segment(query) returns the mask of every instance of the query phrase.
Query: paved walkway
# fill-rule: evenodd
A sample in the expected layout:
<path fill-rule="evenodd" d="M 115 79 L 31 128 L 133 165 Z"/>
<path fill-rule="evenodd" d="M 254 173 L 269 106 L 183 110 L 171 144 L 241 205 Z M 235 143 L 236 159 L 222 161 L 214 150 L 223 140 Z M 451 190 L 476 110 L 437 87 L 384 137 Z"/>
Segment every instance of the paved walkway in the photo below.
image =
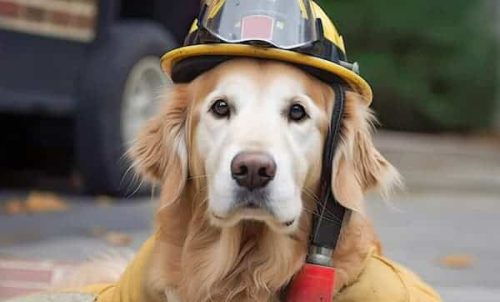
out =
<path fill-rule="evenodd" d="M 45 260 L 23 260 L 12 258 L 0 258 L 0 299 L 7 298 L 34 293 L 50 288 L 67 273 L 71 271 L 72 265 L 68 263 Z"/>
<path fill-rule="evenodd" d="M 382 239 L 386 254 L 412 268 L 438 289 L 446 302 L 500 302 L 500 235 L 500 145 L 487 140 L 452 137 L 412 135 L 393 133 L 383 133 L 377 136 L 376 143 L 385 155 L 399 168 L 406 179 L 407 192 L 397 194 L 390 202 L 384 202 L 374 195 L 367 199 L 370 214 Z M 70 195 L 71 210 L 61 213 L 6 216 L 0 214 L 0 298 L 17 293 L 5 289 L 6 285 L 16 285 L 21 290 L 32 290 L 31 286 L 49 286 L 57 272 L 63 270 L 68 262 L 81 261 L 108 249 L 132 250 L 139 246 L 150 233 L 153 204 L 146 200 L 115 200 L 111 206 L 96 203 L 93 199 Z M 108 230 L 123 232 L 130 236 L 130 246 L 116 247 L 99 234 Z M 448 263 L 441 260 L 456 254 L 466 256 L 468 265 Z M 4 273 L 13 266 L 19 269 L 28 267 L 29 271 Z M 43 262 L 34 262 L 25 259 L 37 259 Z M 29 283 L 31 277 L 39 278 Z M 4 199 L 0 193 L 0 202 Z"/>
<path fill-rule="evenodd" d="M 383 132 L 376 136 L 376 144 L 385 156 L 401 171 L 410 190 L 414 192 L 419 191 L 443 191 L 478 192 L 500 196 L 500 139 L 457 136 L 428 135 L 393 132 Z"/>
<path fill-rule="evenodd" d="M 438 136 L 385 132 L 377 136 L 376 143 L 383 153 L 403 174 L 407 187 L 405 192 L 395 197 L 389 205 L 374 200 L 369 206 L 376 226 L 382 238 L 386 253 L 393 258 L 411 267 L 438 289 L 445 301 L 456 302 L 500 302 L 500 237 L 498 233 L 500 229 L 500 141 L 483 138 L 470 138 L 458 136 Z M 471 263 L 461 268 L 441 262 L 451 255 L 460 255 Z"/>

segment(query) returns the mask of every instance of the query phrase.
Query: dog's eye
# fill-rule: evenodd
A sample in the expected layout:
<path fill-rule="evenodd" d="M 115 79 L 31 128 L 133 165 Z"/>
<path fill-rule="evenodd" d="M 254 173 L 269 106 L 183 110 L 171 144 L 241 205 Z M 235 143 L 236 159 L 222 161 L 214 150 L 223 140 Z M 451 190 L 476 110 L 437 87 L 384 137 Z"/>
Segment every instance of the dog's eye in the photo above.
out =
<path fill-rule="evenodd" d="M 298 122 L 301 121 L 307 117 L 307 114 L 303 106 L 299 104 L 295 104 L 291 106 L 289 110 L 288 117 L 290 120 Z"/>
<path fill-rule="evenodd" d="M 218 99 L 220 100 L 215 101 L 210 110 L 215 116 L 221 118 L 225 117 L 229 117 L 230 113 L 230 107 L 228 103 L 224 100 L 222 99 Z"/>

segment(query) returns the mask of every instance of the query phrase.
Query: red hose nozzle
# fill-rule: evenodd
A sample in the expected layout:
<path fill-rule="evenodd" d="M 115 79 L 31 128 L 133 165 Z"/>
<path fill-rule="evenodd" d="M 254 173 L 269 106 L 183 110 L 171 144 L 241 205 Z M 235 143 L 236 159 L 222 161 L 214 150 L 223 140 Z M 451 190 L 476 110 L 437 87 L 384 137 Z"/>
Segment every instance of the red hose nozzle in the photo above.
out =
<path fill-rule="evenodd" d="M 287 302 L 331 302 L 333 299 L 335 279 L 335 269 L 332 267 L 306 263 L 292 281 L 288 289 Z"/>

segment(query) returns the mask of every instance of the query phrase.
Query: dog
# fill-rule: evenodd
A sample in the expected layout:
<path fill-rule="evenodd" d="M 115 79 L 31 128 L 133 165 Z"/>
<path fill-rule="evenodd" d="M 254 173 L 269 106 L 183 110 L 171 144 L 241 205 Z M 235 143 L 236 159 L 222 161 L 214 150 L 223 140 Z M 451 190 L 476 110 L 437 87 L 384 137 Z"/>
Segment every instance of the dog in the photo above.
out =
<path fill-rule="evenodd" d="M 118 257 L 96 260 L 79 267 L 58 286 L 65 288 L 33 297 L 37 301 L 66 301 L 111 302 L 134 301 L 142 302 L 285 301 L 287 287 L 305 263 L 312 221 L 317 212 L 323 149 L 336 94 L 332 87 L 293 65 L 270 60 L 233 58 L 203 73 L 190 82 L 171 86 L 162 98 L 163 107 L 146 125 L 129 152 L 133 167 L 141 177 L 157 184 L 161 190 L 156 214 L 154 235 L 145 242 L 132 261 Z M 333 160 L 331 188 L 339 202 L 351 211 L 348 219 L 344 220 L 338 243 L 332 257 L 336 272 L 334 302 L 441 302 L 439 295 L 408 269 L 383 257 L 379 240 L 365 212 L 363 198 L 369 190 L 377 190 L 385 197 L 402 182 L 397 170 L 373 147 L 372 136 L 374 118 L 364 99 L 346 86 L 345 102 L 340 131 L 340 141 Z"/>
<path fill-rule="evenodd" d="M 233 59 L 219 65 L 186 84 L 174 84 L 162 99 L 163 107 L 147 124 L 129 153 L 134 167 L 140 176 L 158 185 L 161 193 L 155 222 L 156 237 L 146 279 L 147 292 L 160 300 L 166 296 L 168 301 L 274 301 L 302 266 L 306 257 L 312 220 L 316 212 L 323 149 L 335 96 L 331 87 L 294 66 L 280 62 L 252 59 Z M 341 138 L 334 158 L 332 189 L 339 202 L 352 211 L 350 219 L 343 226 L 338 245 L 333 256 L 337 274 L 335 288 L 338 292 L 358 277 L 364 268 L 366 257 L 374 247 L 379 246 L 378 239 L 365 213 L 363 199 L 368 191 L 377 190 L 385 196 L 401 183 L 399 173 L 377 150 L 372 141 L 374 116 L 357 93 L 347 90 L 344 115 L 341 126 Z"/>

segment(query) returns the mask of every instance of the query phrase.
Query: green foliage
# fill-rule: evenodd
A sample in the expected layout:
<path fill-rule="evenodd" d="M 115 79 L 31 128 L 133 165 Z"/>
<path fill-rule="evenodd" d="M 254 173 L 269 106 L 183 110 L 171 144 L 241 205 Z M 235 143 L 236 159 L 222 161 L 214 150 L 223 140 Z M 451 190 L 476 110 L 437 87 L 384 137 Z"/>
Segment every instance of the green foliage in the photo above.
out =
<path fill-rule="evenodd" d="M 336 0 L 323 0 L 318 2 L 333 19 L 345 39 L 349 59 L 360 62 L 362 75 L 371 83 L 375 93 L 374 106 L 383 125 L 391 128 L 413 130 L 454 130 L 477 129 L 488 127 L 492 123 L 495 94 L 495 73 L 496 67 L 494 41 L 488 29 L 492 21 L 491 13 L 481 8 L 485 1 L 479 0 Z"/>

